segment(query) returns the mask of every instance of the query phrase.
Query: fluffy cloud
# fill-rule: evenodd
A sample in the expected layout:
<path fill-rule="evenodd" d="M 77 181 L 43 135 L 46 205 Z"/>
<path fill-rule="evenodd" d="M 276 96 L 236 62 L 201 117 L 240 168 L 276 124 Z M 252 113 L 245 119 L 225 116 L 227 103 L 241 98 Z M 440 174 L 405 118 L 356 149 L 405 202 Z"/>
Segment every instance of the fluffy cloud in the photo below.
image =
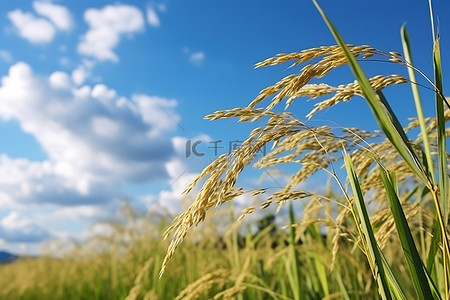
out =
<path fill-rule="evenodd" d="M 17 9 L 9 12 L 7 16 L 21 37 L 33 43 L 47 43 L 53 40 L 58 30 L 62 30 L 66 31 L 70 30 L 73 26 L 72 16 L 66 7 L 47 2 L 33 1 L 33 7 L 36 13 L 43 17 L 36 17 L 34 14 Z"/>
<path fill-rule="evenodd" d="M 52 24 L 48 21 L 40 18 L 36 18 L 33 14 L 24 12 L 19 9 L 17 9 L 8 13 L 8 17 L 9 19 L 17 30 L 19 35 L 23 38 L 33 43 L 47 43 L 53 40 L 56 33 L 56 30 Z"/>
<path fill-rule="evenodd" d="M 169 179 L 166 165 L 175 155 L 174 145 L 167 133 L 175 128 L 179 116 L 173 112 L 177 101 L 146 95 L 134 95 L 129 99 L 117 95 L 117 92 L 102 84 L 92 87 L 88 86 L 76 87 L 67 73 L 56 72 L 47 77 L 36 75 L 27 64 L 20 62 L 11 67 L 7 76 L 2 79 L 0 89 L 0 119 L 19 121 L 23 130 L 34 137 L 48 156 L 47 160 L 40 162 L 32 162 L 25 159 L 13 159 L 4 155 L 0 156 L 0 190 L 16 201 L 24 203 L 57 203 L 67 205 L 107 202 L 113 197 L 122 197 L 121 186 L 124 182 L 140 182 L 156 179 Z"/>
<path fill-rule="evenodd" d="M 84 83 L 86 79 L 90 76 L 90 72 L 88 68 L 83 65 L 79 65 L 74 71 L 73 69 L 71 76 L 74 83 L 78 86 Z"/>
<path fill-rule="evenodd" d="M 70 78 L 67 73 L 57 71 L 50 75 L 49 80 L 50 85 L 55 89 L 62 89 L 69 90 L 71 87 L 72 83 Z"/>
<path fill-rule="evenodd" d="M 113 187 L 111 182 L 95 178 L 93 174 L 74 169 L 75 167 L 66 162 L 53 162 L 49 161 L 39 162 L 35 162 L 24 159 L 14 159 L 10 158 L 5 155 L 0 155 L 0 187 L 5 194 L 0 195 L 2 202 L 14 207 L 12 204 L 52 203 L 71 206 L 96 203 L 104 203 L 121 194 L 118 187 Z M 119 184 L 115 180 L 114 183 Z"/>
<path fill-rule="evenodd" d="M 84 14 L 84 18 L 89 26 L 88 32 L 83 36 L 77 48 L 79 53 L 83 55 L 90 56 L 102 61 L 109 60 L 116 62 L 120 60 L 113 50 L 118 44 L 122 35 L 127 34 L 132 34 L 143 30 L 145 22 L 141 10 L 133 6 L 118 4 L 116 5 L 108 5 L 101 9 L 96 9 L 92 8 L 87 10 Z"/>
<path fill-rule="evenodd" d="M 65 31 L 69 31 L 73 26 L 73 22 L 72 17 L 69 11 L 66 7 L 48 2 L 35 1 L 33 4 L 34 9 L 38 14 L 47 18 L 54 24 L 57 29 Z"/>
<path fill-rule="evenodd" d="M 39 226 L 29 218 L 22 216 L 17 212 L 13 211 L 0 221 L 0 239 L 11 243 L 35 243 L 46 239 L 51 236 L 48 232 Z"/>

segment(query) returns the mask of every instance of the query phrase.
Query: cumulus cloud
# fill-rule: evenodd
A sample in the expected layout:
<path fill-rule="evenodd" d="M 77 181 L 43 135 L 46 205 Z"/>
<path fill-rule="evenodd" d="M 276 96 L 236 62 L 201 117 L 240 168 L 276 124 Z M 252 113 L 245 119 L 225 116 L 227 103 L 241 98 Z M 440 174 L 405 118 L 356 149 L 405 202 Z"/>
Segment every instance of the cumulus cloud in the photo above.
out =
<path fill-rule="evenodd" d="M 132 98 L 136 104 L 142 116 L 142 119 L 147 123 L 152 125 L 157 130 L 151 130 L 148 132 L 149 136 L 158 136 L 158 133 L 161 129 L 166 130 L 174 130 L 179 122 L 180 120 L 178 115 L 171 113 L 177 104 L 176 99 L 168 100 L 164 98 L 155 96 L 141 95 L 134 95 Z M 154 117 L 155 113 L 157 115 L 164 115 L 164 118 L 156 119 Z"/>
<path fill-rule="evenodd" d="M 89 24 L 89 30 L 82 36 L 81 41 L 78 45 L 77 49 L 80 54 L 93 57 L 99 60 L 104 61 L 108 60 L 116 62 L 120 59 L 113 50 L 119 43 L 122 36 L 126 34 L 132 34 L 143 30 L 145 22 L 141 10 L 133 6 L 129 5 L 118 4 L 116 5 L 108 5 L 101 9 L 89 8 L 84 14 L 84 20 Z"/>
<path fill-rule="evenodd" d="M 72 81 L 78 86 L 84 83 L 86 79 L 90 76 L 90 70 L 86 67 L 84 65 L 80 65 L 72 71 L 71 78 L 72 76 Z"/>
<path fill-rule="evenodd" d="M 167 133 L 176 128 L 176 122 L 179 117 L 174 111 L 177 104 L 176 100 L 146 95 L 132 95 L 130 99 L 118 95 L 116 91 L 102 84 L 98 84 L 93 87 L 88 86 L 76 87 L 68 73 L 56 72 L 47 77 L 35 75 L 27 63 L 20 62 L 10 67 L 8 75 L 2 78 L 0 89 L 0 118 L 4 120 L 15 120 L 19 122 L 23 130 L 33 136 L 48 156 L 47 160 L 40 162 L 34 162 L 24 159 L 13 159 L 4 155 L 0 155 L 0 190 L 16 201 L 27 203 L 33 202 L 72 205 L 107 202 L 113 197 L 122 197 L 121 186 L 124 182 L 140 182 L 156 179 L 165 179 L 169 177 L 165 164 L 172 159 L 175 154 L 174 145 Z"/>
<path fill-rule="evenodd" d="M 73 26 L 73 22 L 72 17 L 69 11 L 66 7 L 48 2 L 33 1 L 33 7 L 36 13 L 47 18 L 54 24 L 57 29 L 65 31 L 69 31 Z"/>
<path fill-rule="evenodd" d="M 39 17 L 29 12 L 24 12 L 19 9 L 14 10 L 8 13 L 8 19 L 10 20 L 20 36 L 25 39 L 33 43 L 39 44 L 52 42 L 58 30 L 62 30 L 66 31 L 70 30 L 73 26 L 72 16 L 66 7 L 48 2 L 34 1 L 33 3 L 33 7 L 36 13 L 43 17 Z"/>
<path fill-rule="evenodd" d="M 53 40 L 56 33 L 56 30 L 52 24 L 48 21 L 44 19 L 35 17 L 33 14 L 24 12 L 20 9 L 16 9 L 8 13 L 8 18 L 12 23 L 14 27 L 18 30 L 18 34 L 23 38 L 33 43 L 47 43 Z"/>
<path fill-rule="evenodd" d="M 4 218 L 0 222 L 0 239 L 11 243 L 35 243 L 46 239 L 51 236 L 47 231 L 42 228 L 30 219 L 21 215 L 17 211 L 12 211 Z"/>
<path fill-rule="evenodd" d="M 102 84 L 96 84 L 93 88 L 91 92 L 91 96 L 95 99 L 102 101 L 106 101 L 111 100 L 117 97 L 117 94 L 115 90 L 111 89 L 109 89 L 106 85 Z"/>
<path fill-rule="evenodd" d="M 67 90 L 71 89 L 71 87 L 72 83 L 70 78 L 67 73 L 58 71 L 53 73 L 49 76 L 49 82 L 51 87 L 55 89 L 63 89 Z"/>

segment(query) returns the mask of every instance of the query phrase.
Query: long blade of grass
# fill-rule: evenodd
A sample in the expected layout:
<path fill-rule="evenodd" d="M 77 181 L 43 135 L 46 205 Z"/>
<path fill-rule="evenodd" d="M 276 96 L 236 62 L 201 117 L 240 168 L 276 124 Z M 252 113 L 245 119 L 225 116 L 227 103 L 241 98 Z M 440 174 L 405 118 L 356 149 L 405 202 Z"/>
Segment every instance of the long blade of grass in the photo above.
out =
<path fill-rule="evenodd" d="M 365 204 L 362 192 L 351 158 L 344 148 L 344 161 L 348 176 L 353 192 L 357 214 L 360 220 L 360 224 L 364 236 L 362 237 L 365 241 L 367 245 L 367 253 L 372 271 L 377 283 L 379 293 L 382 299 L 392 299 L 389 289 L 389 284 L 387 280 L 379 248 L 375 239 L 373 231 Z"/>
<path fill-rule="evenodd" d="M 380 165 L 381 176 L 389 201 L 391 210 L 395 223 L 398 234 L 410 272 L 415 289 L 419 299 L 433 299 L 431 289 L 424 271 L 423 264 L 418 252 L 405 216 L 401 205 L 394 187 L 392 184 L 390 177 L 386 170 Z"/>
<path fill-rule="evenodd" d="M 335 27 L 315 0 L 312 0 L 334 37 L 336 41 L 342 48 L 348 60 L 349 65 L 359 84 L 360 88 L 372 111 L 378 124 L 386 136 L 412 170 L 427 186 L 431 183 L 420 161 L 414 152 L 402 128 L 393 122 L 396 120 L 395 115 L 390 114 L 387 109 L 381 102 L 379 98 L 373 89 L 367 77 L 345 42 Z"/>
<path fill-rule="evenodd" d="M 429 0 L 429 7 L 431 23 L 431 27 L 433 36 L 433 62 L 436 92 L 435 91 L 436 99 L 437 136 L 439 182 L 439 192 L 440 198 L 439 200 L 437 191 L 433 190 L 433 198 L 435 205 L 438 219 L 441 229 L 441 235 L 443 246 L 443 267 L 445 287 L 445 295 L 446 299 L 449 299 L 449 277 L 450 250 L 447 230 L 449 207 L 449 183 L 447 165 L 446 138 L 444 110 L 444 101 L 446 101 L 443 97 L 442 71 L 439 34 L 435 36 L 434 17 L 431 0 Z"/>
<path fill-rule="evenodd" d="M 408 138 L 407 137 L 400 122 L 393 111 L 384 95 L 381 91 L 375 91 L 376 94 L 380 103 L 381 103 L 387 114 L 390 121 L 391 121 L 394 128 L 397 132 L 401 139 L 403 143 L 403 144 L 412 155 L 415 160 L 419 161 L 418 157 L 416 156 L 414 151 L 413 150 Z M 419 162 L 419 166 L 421 166 L 422 168 L 422 166 Z M 428 175 L 428 172 L 424 174 Z"/>
<path fill-rule="evenodd" d="M 408 74 L 411 82 L 411 87 L 414 100 L 422 138 L 424 151 L 425 154 L 429 172 L 428 172 L 430 177 L 434 183 L 433 163 L 428 135 L 423 111 L 421 98 L 419 92 L 417 81 L 414 69 L 409 66 L 413 66 L 410 43 L 407 31 L 404 24 L 401 28 L 401 36 L 403 48 L 404 56 L 406 61 L 408 65 Z"/>
<path fill-rule="evenodd" d="M 386 271 L 386 278 L 390 287 L 390 291 L 391 291 L 394 298 L 398 300 L 406 300 L 408 299 L 401 288 L 398 282 L 383 253 L 379 250 L 383 264 L 384 267 Z"/>
<path fill-rule="evenodd" d="M 446 140 L 445 126 L 444 107 L 444 100 L 441 95 L 443 94 L 442 71 L 440 51 L 440 43 L 438 38 L 434 44 L 434 60 L 435 82 L 437 88 L 440 92 L 436 92 L 436 107 L 438 138 L 438 153 L 439 175 L 439 185 L 442 202 L 442 211 L 445 225 L 448 225 L 448 214 L 449 200 L 447 163 Z"/>
<path fill-rule="evenodd" d="M 350 300 L 350 296 L 349 295 L 346 287 L 344 283 L 343 282 L 342 278 L 340 274 L 337 274 L 336 277 L 336 279 L 341 290 L 341 297 L 346 300 Z"/>
<path fill-rule="evenodd" d="M 448 276 L 449 250 L 447 232 L 445 229 L 448 223 L 448 213 L 449 201 L 448 180 L 447 163 L 446 140 L 445 124 L 444 109 L 444 100 L 441 95 L 443 91 L 442 80 L 442 73 L 440 53 L 440 48 L 439 37 L 434 43 L 434 48 L 433 52 L 434 60 L 435 82 L 436 86 L 440 93 L 436 92 L 436 102 L 437 128 L 438 138 L 437 136 L 438 156 L 439 182 L 440 203 L 436 199 L 435 204 L 438 215 L 438 219 L 440 219 L 442 231 L 443 253 L 443 260 L 446 298 L 448 298 L 449 281 Z M 440 213 L 440 207 L 442 207 L 442 216 Z"/>
<path fill-rule="evenodd" d="M 327 277 L 327 271 L 319 253 L 312 253 L 312 258 L 311 259 L 314 267 L 324 295 L 325 297 L 329 295 L 329 287 Z M 318 245 L 320 247 L 326 247 L 323 240 L 322 241 L 322 236 L 319 227 L 316 225 L 311 225 L 307 228 L 307 232 L 311 235 Z"/>
<path fill-rule="evenodd" d="M 442 298 L 439 292 L 439 290 L 436 284 L 433 280 L 430 273 L 427 270 L 425 266 L 423 266 L 425 274 L 426 274 L 427 278 L 433 293 L 435 297 L 435 299 L 442 300 Z"/>
<path fill-rule="evenodd" d="M 300 299 L 301 295 L 301 289 L 300 274 L 299 269 L 300 263 L 295 245 L 296 243 L 295 239 L 296 233 L 295 224 L 296 224 L 293 206 L 291 201 L 289 207 L 290 230 L 289 231 L 289 251 L 292 259 L 291 262 L 292 272 L 291 285 L 294 295 L 294 299 Z"/>

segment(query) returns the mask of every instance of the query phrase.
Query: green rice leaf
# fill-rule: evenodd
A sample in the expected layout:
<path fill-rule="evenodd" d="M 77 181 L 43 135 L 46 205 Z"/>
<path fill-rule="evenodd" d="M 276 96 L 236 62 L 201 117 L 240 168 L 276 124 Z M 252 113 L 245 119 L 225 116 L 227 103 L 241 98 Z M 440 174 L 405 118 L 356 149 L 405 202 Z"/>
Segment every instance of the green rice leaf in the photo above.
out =
<path fill-rule="evenodd" d="M 300 261 L 295 247 L 296 241 L 295 243 L 296 230 L 294 225 L 296 224 L 294 212 L 292 202 L 290 202 L 289 207 L 289 217 L 291 226 L 289 233 L 289 252 L 291 257 L 291 261 L 290 261 L 292 269 L 288 267 L 287 270 L 289 270 L 292 272 L 288 272 L 292 290 L 294 294 L 294 299 L 301 299 L 301 286 L 299 266 L 300 266 Z"/>
<path fill-rule="evenodd" d="M 315 0 L 313 1 L 334 37 L 336 41 L 342 48 L 348 60 L 349 65 L 357 80 L 364 97 L 368 103 L 378 124 L 386 136 L 415 174 L 427 185 L 429 185 L 430 180 L 428 179 L 427 174 L 419 159 L 414 152 L 404 132 L 395 115 L 389 107 L 385 107 L 387 102 L 383 103 L 383 99 L 380 98 L 381 93 L 376 93 L 373 89 L 367 77 L 345 42 L 334 26 L 324 12 Z"/>
<path fill-rule="evenodd" d="M 366 242 L 368 259 L 378 286 L 379 293 L 382 299 L 392 299 L 389 289 L 389 284 L 385 273 L 380 251 L 376 241 L 365 204 L 361 188 L 351 158 L 344 148 L 344 161 L 350 183 L 352 187 L 354 198 L 354 204 L 356 207 L 356 211 L 361 223 L 360 225 L 363 233 L 362 239 Z"/>
<path fill-rule="evenodd" d="M 423 267 L 423 264 L 418 252 L 405 216 L 401 205 L 389 174 L 387 172 L 380 164 L 380 170 L 382 179 L 389 201 L 399 238 L 403 248 L 405 257 L 408 264 L 413 283 L 418 297 L 418 299 L 433 299 L 433 297 L 429 283 Z"/>
<path fill-rule="evenodd" d="M 448 275 L 450 259 L 450 251 L 447 230 L 449 207 L 449 195 L 447 162 L 446 141 L 444 109 L 444 102 L 450 107 L 443 95 L 442 72 L 440 48 L 440 41 L 439 34 L 435 34 L 436 30 L 434 26 L 434 17 L 432 5 L 432 1 L 428 0 L 431 24 L 431 28 L 433 36 L 433 61 L 435 86 L 436 104 L 437 132 L 438 171 L 439 177 L 439 191 L 433 190 L 433 198 L 437 215 L 437 220 L 441 229 L 442 255 L 443 253 L 442 262 L 443 266 L 442 270 L 444 279 L 444 284 L 445 298 L 449 300 L 449 279 Z"/>
<path fill-rule="evenodd" d="M 424 151 L 426 159 L 427 165 L 428 170 L 432 170 L 427 172 L 434 182 L 433 163 L 430 145 L 424 115 L 422 107 L 422 103 L 418 88 L 417 81 L 414 69 L 412 67 L 408 67 L 408 72 L 409 78 L 411 82 L 411 87 L 414 100 L 422 138 Z M 405 61 L 411 66 L 413 66 L 413 63 L 409 38 L 405 25 L 401 26 L 401 36 Z"/>
<path fill-rule="evenodd" d="M 394 298 L 398 300 L 408 300 L 408 299 L 401 288 L 395 276 L 386 259 L 384 255 L 381 251 L 380 248 L 379 250 L 383 264 L 384 267 L 386 271 L 386 278 L 388 282 L 390 289 L 391 292 Z"/>
<path fill-rule="evenodd" d="M 446 141 L 444 107 L 443 89 L 442 78 L 442 72 L 439 37 L 434 43 L 433 55 L 434 59 L 435 85 L 438 90 L 436 93 L 436 107 L 438 138 L 437 145 L 438 143 L 438 154 L 439 176 L 439 185 L 442 202 L 441 204 L 444 224 L 448 225 L 448 214 L 449 200 L 448 181 L 447 162 Z"/>
<path fill-rule="evenodd" d="M 433 238 L 432 238 L 430 247 L 427 260 L 427 268 L 428 270 L 432 270 L 433 268 L 437 252 L 439 249 L 439 245 L 442 239 L 441 230 L 438 222 L 436 220 L 434 227 L 433 233 L 432 234 Z"/>

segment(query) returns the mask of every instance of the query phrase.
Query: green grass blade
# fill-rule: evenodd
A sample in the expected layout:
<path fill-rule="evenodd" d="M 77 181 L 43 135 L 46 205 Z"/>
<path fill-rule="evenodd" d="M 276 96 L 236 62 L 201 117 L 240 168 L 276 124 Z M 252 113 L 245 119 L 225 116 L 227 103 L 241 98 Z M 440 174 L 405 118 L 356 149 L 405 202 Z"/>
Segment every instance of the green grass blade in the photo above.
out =
<path fill-rule="evenodd" d="M 446 140 L 445 126 L 444 107 L 444 100 L 441 95 L 443 95 L 442 70 L 441 64 L 440 47 L 439 39 L 437 39 L 434 44 L 434 62 L 435 84 L 439 92 L 436 92 L 436 109 L 438 137 L 438 154 L 439 176 L 439 185 L 442 202 L 442 211 L 444 224 L 448 225 L 448 213 L 449 201 L 448 180 L 447 163 Z"/>
<path fill-rule="evenodd" d="M 449 207 L 449 183 L 447 165 L 446 138 L 444 111 L 444 100 L 448 106 L 449 104 L 443 97 L 442 70 L 440 48 L 440 41 L 439 34 L 435 36 L 434 17 L 431 0 L 429 0 L 429 7 L 432 33 L 433 35 L 433 62 L 435 83 L 437 130 L 437 141 L 439 185 L 439 193 L 434 190 L 433 198 L 436 208 L 437 216 L 441 229 L 441 237 L 443 252 L 442 250 L 443 255 L 442 259 L 443 263 L 443 267 L 445 298 L 449 299 L 449 273 L 450 253 L 450 249 L 447 230 Z"/>
<path fill-rule="evenodd" d="M 312 263 L 316 272 L 321 288 L 325 297 L 329 295 L 329 286 L 327 276 L 327 270 L 325 265 L 319 253 L 312 253 L 311 257 Z M 321 234 L 319 227 L 316 225 L 311 225 L 307 228 L 307 232 L 311 235 L 318 247 L 326 247 Z"/>
<path fill-rule="evenodd" d="M 430 270 L 433 268 L 437 252 L 439 250 L 439 246 L 440 242 L 442 239 L 441 230 L 438 222 L 436 222 L 433 229 L 432 238 L 433 236 L 431 243 L 428 255 L 427 262 L 427 269 Z"/>
<path fill-rule="evenodd" d="M 394 124 L 396 119 L 395 116 L 389 113 L 387 108 L 381 102 L 376 93 L 373 89 L 367 77 L 358 62 L 349 49 L 342 37 L 315 0 L 313 1 L 334 37 L 336 41 L 342 48 L 348 60 L 349 65 L 357 80 L 364 97 L 367 101 L 374 115 L 377 122 L 384 133 L 411 169 L 425 184 L 429 184 L 429 181 L 422 165 L 420 161 L 412 149 L 402 129 Z"/>
<path fill-rule="evenodd" d="M 296 238 L 295 240 L 296 233 L 295 224 L 296 224 L 293 206 L 291 201 L 289 207 L 290 228 L 289 235 L 289 250 L 291 257 L 292 261 L 291 259 L 292 274 L 290 282 L 291 282 L 291 287 L 294 294 L 294 299 L 301 299 L 301 288 L 300 273 L 299 269 L 300 263 L 295 245 L 296 245 Z"/>
<path fill-rule="evenodd" d="M 390 289 L 391 292 L 394 298 L 398 300 L 408 300 L 408 299 L 401 288 L 398 282 L 383 253 L 379 250 L 380 254 L 386 274 L 386 278 L 388 282 Z"/>
<path fill-rule="evenodd" d="M 442 298 L 439 292 L 439 290 L 436 284 L 433 280 L 431 276 L 425 267 L 426 266 L 423 266 L 424 272 L 426 275 L 431 288 L 432 288 L 432 291 L 435 297 L 435 299 L 442 300 Z"/>
<path fill-rule="evenodd" d="M 388 174 L 385 169 L 380 166 L 381 175 L 384 186 L 387 193 L 392 213 L 398 234 L 410 272 L 415 289 L 419 299 L 433 299 L 431 289 L 426 275 L 424 271 L 423 264 L 418 252 L 401 205 L 397 195 Z"/>
<path fill-rule="evenodd" d="M 412 154 L 414 159 L 418 161 L 418 159 L 413 151 L 408 138 L 406 135 L 400 122 L 393 111 L 384 95 L 381 91 L 376 91 L 377 98 L 381 104 L 381 108 L 384 109 L 390 122 L 391 122 L 396 132 L 400 137 L 403 144 L 407 149 Z"/>
<path fill-rule="evenodd" d="M 428 135 L 422 105 L 422 103 L 418 88 L 417 81 L 414 69 L 408 66 L 408 72 L 409 78 L 411 82 L 411 87 L 416 109 L 418 119 L 422 137 L 424 151 L 426 158 L 427 163 L 430 176 L 434 183 L 433 163 Z M 408 34 L 404 24 L 401 28 L 401 36 L 403 48 L 404 56 L 407 63 L 411 66 L 413 66 L 413 62 L 411 53 L 411 49 Z"/>
<path fill-rule="evenodd" d="M 344 161 L 350 183 L 352 187 L 354 198 L 354 204 L 356 207 L 356 212 L 359 217 L 362 230 L 364 236 L 362 237 L 367 245 L 367 253 L 370 265 L 378 286 L 378 290 L 382 299 L 392 299 L 389 289 L 389 286 L 384 269 L 383 263 L 379 249 L 375 239 L 373 231 L 366 208 L 361 188 L 351 159 L 347 152 L 344 150 Z"/>
<path fill-rule="evenodd" d="M 350 300 L 350 297 L 348 293 L 347 289 L 344 283 L 343 282 L 342 278 L 340 274 L 336 274 L 336 280 L 340 288 L 341 292 L 341 298 L 346 300 Z"/>

